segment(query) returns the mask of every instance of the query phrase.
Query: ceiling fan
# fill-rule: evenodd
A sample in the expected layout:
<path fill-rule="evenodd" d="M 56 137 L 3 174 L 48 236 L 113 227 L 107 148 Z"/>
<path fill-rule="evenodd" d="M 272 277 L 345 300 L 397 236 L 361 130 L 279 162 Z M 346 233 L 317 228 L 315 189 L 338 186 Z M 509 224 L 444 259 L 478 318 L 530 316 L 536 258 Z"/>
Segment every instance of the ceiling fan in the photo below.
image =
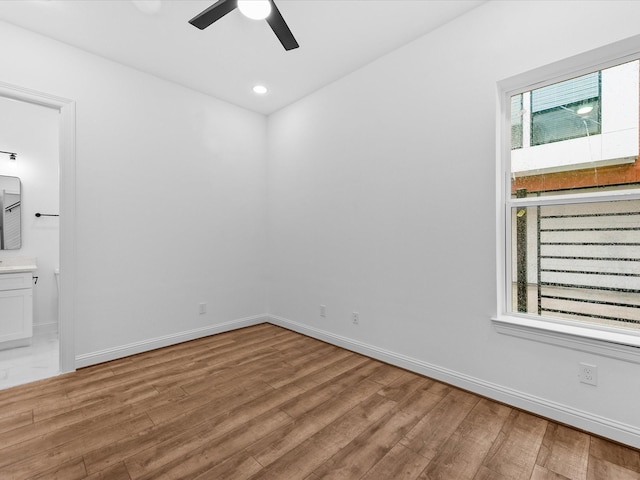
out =
<path fill-rule="evenodd" d="M 300 47 L 273 0 L 219 0 L 190 20 L 189 23 L 202 30 L 232 11 L 237 7 L 244 15 L 254 19 L 265 19 L 285 49 L 287 51 Z"/>

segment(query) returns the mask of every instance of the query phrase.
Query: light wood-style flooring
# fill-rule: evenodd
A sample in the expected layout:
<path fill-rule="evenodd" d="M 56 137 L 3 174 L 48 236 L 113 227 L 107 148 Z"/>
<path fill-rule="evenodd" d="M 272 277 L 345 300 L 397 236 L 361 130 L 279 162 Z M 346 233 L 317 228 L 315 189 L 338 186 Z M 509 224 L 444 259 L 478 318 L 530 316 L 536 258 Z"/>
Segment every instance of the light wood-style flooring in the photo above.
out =
<path fill-rule="evenodd" d="M 640 451 L 627 448 L 406 371 L 269 324 L 262 324 L 90 367 L 66 375 L 0 391 L 0 479 L 125 479 L 318 480 L 322 479 L 413 480 L 613 479 L 617 480 L 640 479 Z"/>

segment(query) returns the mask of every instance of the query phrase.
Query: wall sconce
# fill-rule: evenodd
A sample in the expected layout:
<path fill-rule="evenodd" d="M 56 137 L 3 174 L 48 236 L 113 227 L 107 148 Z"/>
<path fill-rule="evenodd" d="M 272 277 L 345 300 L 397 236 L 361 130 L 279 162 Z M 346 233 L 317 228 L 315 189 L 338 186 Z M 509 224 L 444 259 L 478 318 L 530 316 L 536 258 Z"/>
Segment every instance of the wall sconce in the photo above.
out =
<path fill-rule="evenodd" d="M 0 151 L 0 153 L 6 154 L 9 155 L 9 159 L 15 161 L 17 156 L 17 153 L 4 151 Z"/>

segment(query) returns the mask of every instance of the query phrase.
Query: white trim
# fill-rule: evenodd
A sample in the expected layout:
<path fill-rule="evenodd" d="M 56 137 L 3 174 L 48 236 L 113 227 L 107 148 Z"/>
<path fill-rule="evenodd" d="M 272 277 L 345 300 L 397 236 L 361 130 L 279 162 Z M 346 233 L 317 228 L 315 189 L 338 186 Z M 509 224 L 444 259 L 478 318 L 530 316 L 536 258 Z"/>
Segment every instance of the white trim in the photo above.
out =
<path fill-rule="evenodd" d="M 50 334 L 58 333 L 58 322 L 52 322 L 50 323 L 33 325 L 33 336 L 43 335 Z"/>
<path fill-rule="evenodd" d="M 262 314 L 234 320 L 214 325 L 176 333 L 119 346 L 98 351 L 83 354 L 75 356 L 75 367 L 80 368 L 117 359 L 176 344 L 212 335 L 267 322 L 268 318 Z"/>
<path fill-rule="evenodd" d="M 640 427 L 622 423 L 546 399 L 535 396 L 442 367 L 342 336 L 281 317 L 273 315 L 265 315 L 268 322 L 329 343 L 426 376 L 515 407 L 526 410 L 561 423 L 566 424 L 640 449 Z"/>
<path fill-rule="evenodd" d="M 31 346 L 33 337 L 29 337 L 25 338 L 0 342 L 0 351 L 5 350 L 24 347 Z"/>
<path fill-rule="evenodd" d="M 76 108 L 75 101 L 18 86 L 0 82 L 0 96 L 58 110 L 60 114 L 59 132 L 60 144 L 59 161 L 60 173 L 59 177 L 60 187 L 60 266 L 62 273 L 60 280 L 59 311 L 60 371 L 64 373 L 75 370 L 75 335 L 76 253 Z"/>
<path fill-rule="evenodd" d="M 60 108 L 61 115 L 60 124 L 60 243 L 59 312 L 60 366 L 61 374 L 75 370 L 75 316 L 76 294 L 76 106 L 75 102 L 70 102 Z"/>
<path fill-rule="evenodd" d="M 2 82 L 0 82 L 0 96 L 11 99 L 29 103 L 59 110 L 72 101 L 65 98 L 52 95 L 23 87 Z"/>
<path fill-rule="evenodd" d="M 507 206 L 512 208 L 518 206 L 541 206 L 558 205 L 605 202 L 611 201 L 640 200 L 640 189 L 634 188 L 635 189 L 605 191 L 588 193 L 577 193 L 562 195 L 547 195 L 539 197 L 509 198 L 506 201 Z"/>
<path fill-rule="evenodd" d="M 492 319 L 495 328 L 499 333 L 563 347 L 616 359 L 640 364 L 640 336 L 634 332 L 624 333 L 595 328 L 589 328 L 585 325 L 571 325 L 523 317 L 506 316 Z"/>
<path fill-rule="evenodd" d="M 510 77 L 499 81 L 498 85 L 499 91 L 508 92 L 509 97 L 534 89 L 540 88 L 593 72 L 594 70 L 602 70 L 638 59 L 640 50 L 640 35 L 636 35 L 623 40 L 568 58 L 537 68 L 528 72 Z"/>

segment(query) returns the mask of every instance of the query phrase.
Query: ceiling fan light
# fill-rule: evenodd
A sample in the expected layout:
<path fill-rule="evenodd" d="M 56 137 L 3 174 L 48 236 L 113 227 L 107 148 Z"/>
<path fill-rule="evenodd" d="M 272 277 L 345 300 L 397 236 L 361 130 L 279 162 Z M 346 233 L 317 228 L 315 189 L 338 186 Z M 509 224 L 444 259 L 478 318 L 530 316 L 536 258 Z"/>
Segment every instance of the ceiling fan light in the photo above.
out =
<path fill-rule="evenodd" d="M 258 94 L 259 95 L 263 95 L 267 93 L 268 91 L 267 87 L 266 87 L 263 85 L 254 85 L 252 89 L 254 93 Z"/>
<path fill-rule="evenodd" d="M 238 8 L 242 14 L 251 19 L 258 20 L 262 20 L 266 18 L 270 15 L 272 9 L 270 0 L 238 0 L 237 4 Z"/>

